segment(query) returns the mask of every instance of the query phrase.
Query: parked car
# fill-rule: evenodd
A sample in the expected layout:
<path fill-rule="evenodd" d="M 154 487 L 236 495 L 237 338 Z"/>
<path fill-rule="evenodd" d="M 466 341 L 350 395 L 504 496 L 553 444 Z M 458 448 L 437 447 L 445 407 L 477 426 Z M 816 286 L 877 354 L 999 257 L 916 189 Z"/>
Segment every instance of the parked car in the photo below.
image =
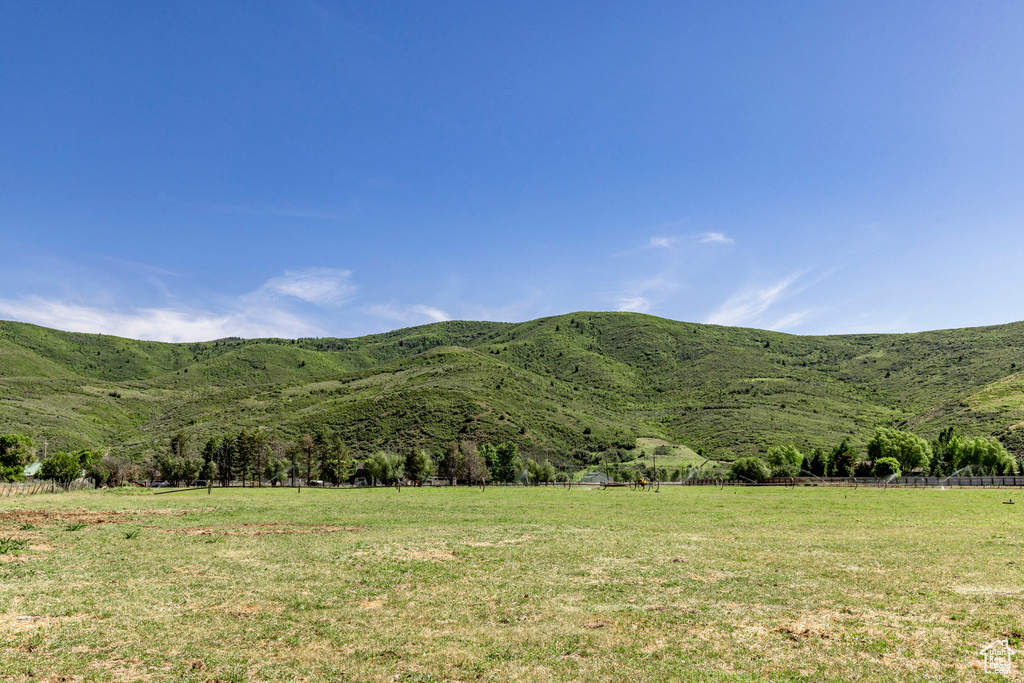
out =
<path fill-rule="evenodd" d="M 170 485 L 169 481 L 164 480 L 162 481 L 156 481 L 150 482 L 149 486 L 153 488 L 169 487 Z"/>
<path fill-rule="evenodd" d="M 308 482 L 308 486 L 313 487 L 323 487 L 324 485 L 324 481 L 322 480 L 312 480 Z"/>
<path fill-rule="evenodd" d="M 194 487 L 208 487 L 208 480 L 195 480 L 188 485 Z"/>

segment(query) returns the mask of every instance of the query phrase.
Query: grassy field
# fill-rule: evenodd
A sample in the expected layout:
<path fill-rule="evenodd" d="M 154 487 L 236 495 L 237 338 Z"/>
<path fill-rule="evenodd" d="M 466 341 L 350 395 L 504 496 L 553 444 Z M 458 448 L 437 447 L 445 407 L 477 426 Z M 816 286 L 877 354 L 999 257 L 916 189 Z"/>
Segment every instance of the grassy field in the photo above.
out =
<path fill-rule="evenodd" d="M 137 489 L 0 499 L 0 679 L 17 681 L 98 680 L 207 681 L 282 680 L 420 681 L 913 680 L 994 680 L 979 669 L 978 648 L 1005 637 L 1019 646 L 1024 630 L 1024 506 L 1001 504 L 1018 491 L 714 488 L 664 488 L 659 492 L 540 489 L 213 490 L 155 496 Z"/>

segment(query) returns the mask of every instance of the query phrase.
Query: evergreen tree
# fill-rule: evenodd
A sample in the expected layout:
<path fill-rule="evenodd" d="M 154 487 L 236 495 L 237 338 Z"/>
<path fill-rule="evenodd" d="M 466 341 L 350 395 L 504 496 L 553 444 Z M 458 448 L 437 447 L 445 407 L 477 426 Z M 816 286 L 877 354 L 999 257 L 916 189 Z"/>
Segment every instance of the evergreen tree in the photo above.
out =
<path fill-rule="evenodd" d="M 809 471 L 816 476 L 820 477 L 824 477 L 828 475 L 828 456 L 819 448 L 815 448 L 812 455 Z"/>
<path fill-rule="evenodd" d="M 453 483 L 459 477 L 460 463 L 460 451 L 458 443 L 452 442 L 449 447 L 445 452 L 439 464 L 438 469 L 440 476 L 449 480 L 449 483 Z"/>
<path fill-rule="evenodd" d="M 829 476 L 842 477 L 853 477 L 859 459 L 856 450 L 848 444 L 848 440 L 844 439 L 831 453 L 828 459 L 829 471 Z"/>
<path fill-rule="evenodd" d="M 517 445 L 513 442 L 506 442 L 496 447 L 496 469 L 492 469 L 496 481 L 510 483 L 515 481 L 521 465 Z"/>
<path fill-rule="evenodd" d="M 321 437 L 322 441 L 317 444 L 317 453 L 319 457 L 319 467 L 322 479 L 336 486 L 347 480 L 354 474 L 356 465 L 351 456 L 350 448 L 338 437 Z"/>

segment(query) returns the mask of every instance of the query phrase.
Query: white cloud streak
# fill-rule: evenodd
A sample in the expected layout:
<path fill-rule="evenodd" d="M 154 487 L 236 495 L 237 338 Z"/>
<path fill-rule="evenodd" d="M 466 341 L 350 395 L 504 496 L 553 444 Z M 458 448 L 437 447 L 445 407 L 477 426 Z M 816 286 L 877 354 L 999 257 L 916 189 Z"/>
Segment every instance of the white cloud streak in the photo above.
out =
<path fill-rule="evenodd" d="M 152 307 L 120 309 L 34 296 L 17 299 L 0 298 L 0 316 L 11 319 L 63 330 L 106 334 L 145 340 L 176 342 L 207 340 L 233 336 L 250 337 L 284 337 L 317 336 L 323 333 L 312 317 L 293 310 L 296 304 L 310 304 L 323 308 L 337 308 L 352 299 L 357 291 L 349 271 L 319 268 L 289 272 L 271 279 L 252 292 L 240 296 L 222 306 L 220 311 L 184 307 Z"/>
<path fill-rule="evenodd" d="M 314 336 L 316 328 L 300 317 L 282 310 L 239 311 L 218 315 L 209 312 L 154 308 L 136 309 L 124 312 L 35 297 L 20 300 L 0 299 L 0 316 L 56 329 L 113 335 L 135 339 L 176 342 L 217 339 L 232 336 L 255 337 L 275 337 Z"/>
<path fill-rule="evenodd" d="M 797 326 L 805 320 L 813 311 L 813 309 L 806 309 L 806 310 L 790 313 L 769 326 L 770 330 L 783 331 L 789 330 Z"/>
<path fill-rule="evenodd" d="M 291 297 L 320 306 L 340 306 L 352 299 L 355 295 L 358 288 L 351 283 L 351 271 L 322 268 L 312 268 L 300 271 L 286 271 L 283 275 L 271 279 L 249 297 L 254 298 L 266 297 L 270 298 Z"/>
<path fill-rule="evenodd" d="M 651 309 L 651 302 L 646 298 L 642 296 L 624 296 L 619 298 L 619 303 L 616 310 L 622 312 L 626 312 L 645 313 Z"/>
<path fill-rule="evenodd" d="M 390 320 L 407 325 L 415 325 L 436 322 L 443 322 L 451 319 L 448 313 L 436 307 L 419 304 L 411 305 L 379 304 L 365 308 L 366 312 L 374 316 Z"/>
<path fill-rule="evenodd" d="M 768 287 L 743 290 L 735 294 L 728 299 L 713 313 L 704 322 L 704 323 L 731 326 L 749 325 L 756 322 L 771 307 L 787 295 L 792 285 L 802 276 L 804 272 L 798 272 Z"/>
<path fill-rule="evenodd" d="M 671 249 L 679 242 L 679 238 L 673 237 L 651 237 L 647 246 L 649 248 L 658 248 Z"/>
<path fill-rule="evenodd" d="M 734 243 L 734 239 L 727 237 L 723 233 L 713 232 L 707 232 L 698 236 L 698 243 L 705 244 L 713 243 L 729 245 Z"/>

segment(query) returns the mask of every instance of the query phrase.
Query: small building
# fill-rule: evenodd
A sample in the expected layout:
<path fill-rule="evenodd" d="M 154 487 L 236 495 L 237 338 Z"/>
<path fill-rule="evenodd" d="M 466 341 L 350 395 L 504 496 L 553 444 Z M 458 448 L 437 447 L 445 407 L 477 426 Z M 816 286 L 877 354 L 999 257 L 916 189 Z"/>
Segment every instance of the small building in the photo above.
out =
<path fill-rule="evenodd" d="M 24 476 L 26 480 L 34 480 L 36 475 L 41 467 L 42 462 L 36 461 L 25 466 L 23 472 Z"/>
<path fill-rule="evenodd" d="M 605 473 L 598 471 L 592 471 L 583 476 L 580 481 L 581 484 L 605 484 L 613 481 Z"/>

